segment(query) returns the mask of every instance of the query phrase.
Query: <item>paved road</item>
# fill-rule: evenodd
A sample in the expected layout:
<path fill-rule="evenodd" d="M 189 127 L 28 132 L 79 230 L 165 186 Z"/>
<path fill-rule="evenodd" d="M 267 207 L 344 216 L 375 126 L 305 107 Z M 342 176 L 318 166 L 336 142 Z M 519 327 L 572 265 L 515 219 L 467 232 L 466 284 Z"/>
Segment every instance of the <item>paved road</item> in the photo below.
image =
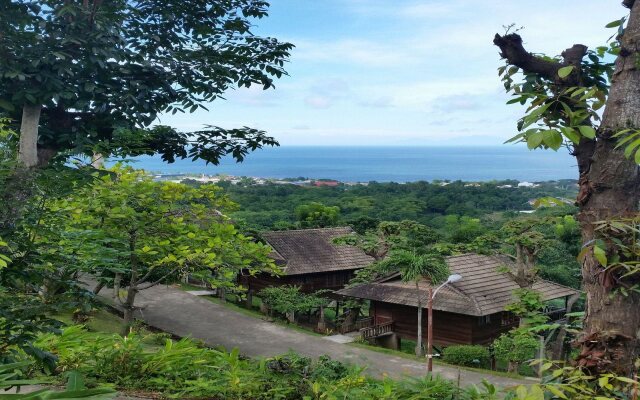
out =
<path fill-rule="evenodd" d="M 243 355 L 254 357 L 265 357 L 279 355 L 291 350 L 309 357 L 328 355 L 334 359 L 366 367 L 369 374 L 380 377 L 384 374 L 394 377 L 405 375 L 420 376 L 425 375 L 425 365 L 416 361 L 353 346 L 331 342 L 320 336 L 308 334 L 237 312 L 223 305 L 217 304 L 170 286 L 157 286 L 138 293 L 135 304 L 142 308 L 139 317 L 151 326 L 180 337 L 189 337 L 201 340 L 209 346 L 223 346 L 228 349 L 238 347 Z M 478 384 L 485 378 L 498 386 L 509 386 L 526 383 L 523 381 L 465 370 L 461 370 L 461 385 Z M 456 380 L 458 376 L 458 369 L 450 366 L 434 365 L 434 372 L 448 379 Z M 99 294 L 106 296 L 110 294 L 107 289 Z"/>

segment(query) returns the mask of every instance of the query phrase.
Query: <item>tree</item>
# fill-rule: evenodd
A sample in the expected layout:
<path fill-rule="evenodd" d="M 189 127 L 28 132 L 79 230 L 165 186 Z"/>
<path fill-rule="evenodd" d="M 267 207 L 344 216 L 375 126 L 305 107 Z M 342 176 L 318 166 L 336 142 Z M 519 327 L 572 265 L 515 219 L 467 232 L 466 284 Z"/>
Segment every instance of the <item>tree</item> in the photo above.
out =
<path fill-rule="evenodd" d="M 218 195 L 219 189 L 212 185 L 203 185 L 197 188 L 177 183 L 154 181 L 142 171 L 116 167 L 111 173 L 97 178 L 95 182 L 53 206 L 67 212 L 69 220 L 68 230 L 74 233 L 74 239 L 62 242 L 67 252 L 75 254 L 80 263 L 87 265 L 86 270 L 102 279 L 113 277 L 114 297 L 124 309 L 125 331 L 129 329 L 133 321 L 137 293 L 165 281 L 195 273 L 202 279 L 207 279 L 213 286 L 222 287 L 232 286 L 234 276 L 241 271 L 252 274 L 262 270 L 274 270 L 275 266 L 268 256 L 270 249 L 240 234 L 223 214 L 234 206 L 227 198 Z M 125 290 L 124 299 L 120 288 Z"/>
<path fill-rule="evenodd" d="M 19 159 L 27 168 L 45 164 L 58 153 L 68 151 L 90 155 L 94 153 L 129 155 L 160 153 L 165 161 L 189 157 L 215 163 L 225 154 L 231 154 L 240 161 L 249 150 L 277 143 L 263 132 L 248 128 L 226 130 L 214 127 L 186 134 L 164 126 L 148 129 L 160 113 L 192 112 L 219 98 L 228 88 L 259 85 L 266 89 L 273 87 L 273 79 L 281 77 L 292 45 L 272 38 L 256 36 L 251 32 L 252 20 L 267 16 L 268 3 L 262 0 L 199 1 L 157 0 L 114 1 L 90 0 L 14 0 L 0 3 L 0 96 L 0 107 L 21 121 Z"/>
<path fill-rule="evenodd" d="M 411 220 L 404 220 L 399 222 L 384 221 L 377 224 L 375 228 L 367 230 L 363 233 L 356 233 L 334 239 L 334 243 L 356 246 L 360 248 L 368 255 L 372 257 L 376 260 L 382 260 L 394 249 L 398 250 L 403 249 L 421 253 L 425 251 L 441 237 L 434 229 Z"/>
<path fill-rule="evenodd" d="M 388 272 L 396 271 L 400 272 L 403 281 L 415 283 L 417 303 L 417 341 L 415 351 L 417 356 L 423 355 L 422 315 L 423 311 L 422 292 L 419 284 L 426 279 L 430 285 L 435 285 L 446 280 L 449 275 L 448 267 L 443 258 L 439 255 L 430 253 L 422 254 L 418 254 L 414 251 L 402 250 L 397 250 L 390 253 L 388 257 L 379 263 L 380 268 Z"/>
<path fill-rule="evenodd" d="M 515 249 L 514 266 L 507 271 L 518 285 L 522 288 L 531 288 L 537 277 L 538 271 L 537 263 L 538 253 L 547 245 L 548 241 L 543 234 L 535 229 L 541 221 L 528 219 L 516 219 L 506 223 L 501 230 L 506 237 L 505 242 L 510 245 Z"/>
<path fill-rule="evenodd" d="M 319 319 L 317 329 L 320 333 L 325 331 L 324 308 L 329 304 L 330 300 L 326 295 L 331 291 L 323 290 L 305 294 L 300 292 L 300 287 L 296 286 L 284 286 L 268 287 L 260 291 L 259 295 L 263 302 L 267 307 L 270 313 L 274 311 L 284 315 L 290 323 L 295 323 L 295 318 L 298 313 L 309 313 L 314 310 L 319 310 Z"/>
<path fill-rule="evenodd" d="M 635 369 L 634 364 L 640 353 L 640 347 L 637 333 L 640 329 L 640 313 L 636 310 L 640 300 L 640 292 L 626 290 L 637 285 L 638 274 L 608 268 L 607 259 L 623 259 L 627 258 L 613 240 L 602 247 L 592 245 L 601 238 L 596 230 L 599 221 L 615 221 L 622 218 L 637 215 L 640 202 L 640 171 L 636 163 L 640 158 L 638 150 L 640 132 L 640 69 L 636 68 L 640 52 L 640 1 L 626 0 L 622 4 L 631 10 L 628 21 L 624 18 L 608 25 L 618 30 L 612 43 L 592 51 L 585 46 L 577 44 L 565 50 L 560 58 L 552 58 L 533 54 L 524 49 L 522 38 L 516 33 L 496 34 L 494 40 L 507 64 L 500 69 L 507 90 L 513 92 L 515 97 L 510 103 L 528 104 L 528 114 L 518 122 L 519 134 L 511 140 L 526 142 L 530 148 L 546 148 L 557 149 L 566 144 L 577 160 L 580 188 L 576 201 L 580 211 L 578 215 L 584 246 L 589 247 L 582 260 L 583 287 L 587 294 L 587 301 L 579 364 L 596 373 L 611 371 L 631 376 Z M 522 72 L 522 82 L 515 83 L 518 71 Z M 615 56 L 615 65 L 607 62 L 610 56 Z"/>
<path fill-rule="evenodd" d="M 333 226 L 337 223 L 340 213 L 340 208 L 336 206 L 325 206 L 323 203 L 313 202 L 308 204 L 302 205 L 296 208 L 295 213 L 300 227 L 305 228 L 321 228 Z"/>

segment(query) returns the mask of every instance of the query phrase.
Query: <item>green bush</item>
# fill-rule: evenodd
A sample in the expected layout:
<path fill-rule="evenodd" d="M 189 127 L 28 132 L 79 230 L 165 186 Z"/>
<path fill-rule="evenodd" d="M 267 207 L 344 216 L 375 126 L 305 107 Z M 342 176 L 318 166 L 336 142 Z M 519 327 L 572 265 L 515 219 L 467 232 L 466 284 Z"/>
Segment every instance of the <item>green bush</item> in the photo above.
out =
<path fill-rule="evenodd" d="M 443 359 L 445 362 L 457 365 L 475 367 L 483 367 L 489 365 L 490 355 L 487 348 L 479 345 L 455 345 L 447 347 L 443 350 Z"/>
<path fill-rule="evenodd" d="M 438 377 L 410 378 L 395 380 L 387 378 L 382 380 L 365 376 L 361 368 L 353 367 L 325 356 L 315 360 L 292 353 L 262 360 L 253 360 L 240 357 L 237 348 L 229 353 L 223 350 L 205 348 L 192 341 L 185 339 L 177 341 L 167 339 L 163 347 L 149 345 L 147 340 L 137 335 L 130 335 L 125 338 L 115 334 L 88 332 L 81 327 L 74 326 L 64 329 L 61 335 L 45 334 L 35 344 L 59 357 L 57 371 L 61 375 L 66 371 L 77 371 L 86 377 L 91 384 L 109 384 L 118 389 L 155 392 L 163 396 L 183 399 L 198 398 L 209 398 L 219 400 L 233 400 L 246 399 L 259 400 L 344 399 L 377 400 L 495 400 L 497 389 L 488 384 L 483 388 L 458 389 L 453 382 Z"/>
<path fill-rule="evenodd" d="M 530 335 L 516 332 L 501 335 L 493 344 L 495 355 L 497 359 L 514 363 L 521 363 L 533 359 L 539 347 L 539 341 Z"/>
<path fill-rule="evenodd" d="M 87 332 L 80 326 L 65 328 L 61 335 L 44 334 L 34 344 L 56 355 L 61 381 L 72 380 L 77 388 L 80 375 L 87 378 L 89 387 L 99 384 L 109 384 L 118 389 L 152 392 L 165 398 L 232 400 L 248 399 L 257 400 L 323 400 L 342 399 L 378 400 L 495 400 L 514 397 L 514 387 L 502 391 L 485 381 L 478 387 L 458 388 L 455 383 L 438 376 L 418 378 L 406 377 L 398 380 L 373 378 L 363 374 L 363 369 L 352 367 L 324 356 L 315 361 L 309 358 L 292 353 L 262 360 L 242 358 L 236 348 L 229 353 L 223 350 L 205 348 L 190 340 L 175 341 L 167 339 L 163 347 L 151 345 L 140 336 L 130 335 L 126 338 L 113 334 Z M 544 384 L 517 388 L 518 398 L 549 398 L 560 392 L 567 398 L 584 400 L 594 398 L 601 394 L 608 396 L 615 392 L 626 393 L 635 383 L 630 379 L 609 374 L 595 379 L 571 367 L 544 365 L 545 370 L 554 375 L 546 378 Z M 450 346 L 448 352 L 450 357 L 457 352 L 467 355 L 477 352 L 478 357 L 485 353 L 480 346 Z M 11 374 L 22 365 L 5 366 L 6 379 L 21 379 L 27 376 Z M 111 396 L 110 391 L 105 389 L 88 389 L 89 393 Z M 522 337 L 512 337 L 520 345 L 527 341 Z M 0 389 L 4 386 L 0 376 Z"/>

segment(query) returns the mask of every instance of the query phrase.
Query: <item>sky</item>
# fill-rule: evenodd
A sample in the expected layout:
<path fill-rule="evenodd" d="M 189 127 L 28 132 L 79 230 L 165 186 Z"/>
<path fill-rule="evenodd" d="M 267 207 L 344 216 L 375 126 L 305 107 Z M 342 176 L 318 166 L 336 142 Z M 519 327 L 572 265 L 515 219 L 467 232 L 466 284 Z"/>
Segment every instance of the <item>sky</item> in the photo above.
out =
<path fill-rule="evenodd" d="M 289 75 L 277 81 L 275 90 L 264 91 L 257 87 L 239 89 L 228 92 L 225 100 L 215 101 L 208 112 L 201 110 L 191 114 L 162 117 L 161 122 L 185 131 L 200 129 L 206 124 L 230 128 L 248 126 L 266 131 L 283 145 L 335 145 L 426 146 L 449 145 L 487 146 L 499 145 L 515 134 L 515 123 L 524 110 L 517 105 L 505 106 L 508 97 L 497 75 L 497 68 L 503 64 L 492 41 L 494 33 L 504 33 L 504 25 L 516 24 L 528 51 L 555 55 L 577 42 L 593 48 L 603 44 L 613 32 L 604 25 L 626 14 L 619 0 L 364 0 L 271 0 L 269 18 L 255 21 L 254 33 L 293 43 L 295 47 L 286 69 Z"/>

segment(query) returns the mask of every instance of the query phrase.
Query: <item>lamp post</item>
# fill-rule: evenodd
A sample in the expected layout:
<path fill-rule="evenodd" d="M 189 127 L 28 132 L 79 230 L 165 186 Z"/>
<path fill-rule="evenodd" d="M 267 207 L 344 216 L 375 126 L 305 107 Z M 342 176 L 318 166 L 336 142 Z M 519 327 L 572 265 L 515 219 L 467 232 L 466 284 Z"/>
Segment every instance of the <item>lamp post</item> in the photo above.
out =
<path fill-rule="evenodd" d="M 428 373 L 431 373 L 433 369 L 433 356 L 432 352 L 433 330 L 433 300 L 439 290 L 448 284 L 456 282 L 462 279 L 462 276 L 458 274 L 451 274 L 446 281 L 434 290 L 431 285 L 429 288 L 428 309 L 428 316 L 427 339 L 427 369 Z"/>

